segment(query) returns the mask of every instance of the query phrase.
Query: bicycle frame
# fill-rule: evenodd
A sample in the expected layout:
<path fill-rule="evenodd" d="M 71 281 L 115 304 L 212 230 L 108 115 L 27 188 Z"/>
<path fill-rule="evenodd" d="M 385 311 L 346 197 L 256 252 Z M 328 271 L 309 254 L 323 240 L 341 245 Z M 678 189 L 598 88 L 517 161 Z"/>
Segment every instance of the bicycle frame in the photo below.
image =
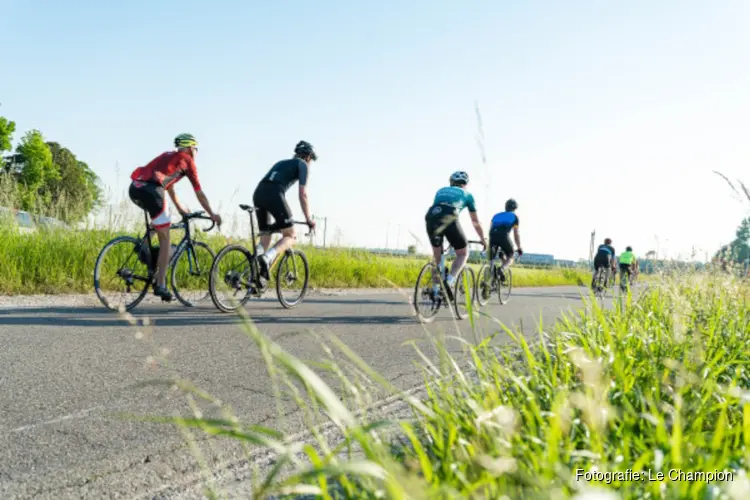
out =
<path fill-rule="evenodd" d="M 257 245 L 256 236 L 255 221 L 252 215 L 256 211 L 256 207 L 252 207 L 244 204 L 240 204 L 239 207 L 247 212 L 250 218 L 250 223 L 252 248 L 248 249 L 251 257 L 252 267 L 252 275 L 256 284 L 260 285 L 259 281 L 260 277 L 259 269 L 259 265 L 257 261 L 258 257 L 256 250 Z M 267 232 L 258 230 L 258 239 L 262 235 L 270 234 L 271 235 L 281 233 L 281 229 L 278 228 L 277 224 L 272 224 Z M 295 220 L 291 220 L 293 224 L 302 225 L 307 225 L 307 223 Z M 297 272 L 296 263 L 293 259 L 292 261 L 295 273 Z M 307 237 L 314 233 L 311 231 L 303 236 Z M 273 263 L 269 263 L 269 268 L 273 266 Z M 281 257 L 277 255 L 276 258 Z"/>
<path fill-rule="evenodd" d="M 188 246 L 188 259 L 190 271 L 193 272 L 193 263 L 195 260 L 191 231 L 189 221 L 193 219 L 199 219 L 210 220 L 206 217 L 201 216 L 203 211 L 187 214 L 180 222 L 171 224 L 169 230 L 175 230 L 180 229 L 184 230 L 183 236 L 175 247 L 175 250 L 168 263 L 167 267 L 171 266 L 176 256 L 178 256 L 182 247 Z M 148 247 L 150 260 L 147 264 L 149 272 L 148 280 L 152 281 L 153 277 L 156 273 L 157 267 L 153 265 L 154 253 L 154 247 L 151 240 L 152 235 L 157 232 L 150 222 L 148 213 L 144 209 L 144 217 L 146 225 L 146 231 L 144 235 L 141 239 L 141 247 L 146 240 Z M 216 225 L 213 220 L 211 225 L 202 232 L 209 232 Z"/>
<path fill-rule="evenodd" d="M 440 260 L 438 264 L 438 269 L 441 279 L 446 279 L 445 272 L 446 269 L 445 264 L 448 257 L 448 254 L 453 247 L 448 242 L 447 246 L 444 246 L 442 251 Z M 468 240 L 467 243 L 468 243 L 467 247 L 468 249 L 468 245 L 475 244 L 481 245 L 483 242 L 475 240 Z M 468 264 L 468 257 L 467 262 Z"/>

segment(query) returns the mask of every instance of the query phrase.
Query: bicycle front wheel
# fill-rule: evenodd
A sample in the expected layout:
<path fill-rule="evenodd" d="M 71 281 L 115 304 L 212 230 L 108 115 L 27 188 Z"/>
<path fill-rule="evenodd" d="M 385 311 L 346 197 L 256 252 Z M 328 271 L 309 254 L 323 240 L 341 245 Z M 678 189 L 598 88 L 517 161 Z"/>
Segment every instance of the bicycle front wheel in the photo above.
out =
<path fill-rule="evenodd" d="M 278 300 L 284 308 L 292 308 L 301 303 L 307 293 L 309 282 L 309 265 L 306 256 L 303 251 L 292 249 L 288 249 L 280 261 L 276 271 L 276 287 Z M 297 291 L 292 293 L 289 297 L 284 296 L 282 289 L 285 285 L 292 289 Z"/>
<path fill-rule="evenodd" d="M 171 273 L 171 284 L 176 298 L 187 307 L 193 307 L 208 298 L 210 293 L 209 289 L 210 273 L 215 255 L 214 251 L 204 242 L 194 241 L 192 243 L 184 245 L 179 252 L 173 259 Z"/>
<path fill-rule="evenodd" d="M 492 276 L 492 269 L 487 263 L 483 263 L 477 274 L 476 287 L 475 295 L 478 306 L 484 306 L 488 303 L 492 293 L 492 287 L 493 283 Z"/>
<path fill-rule="evenodd" d="M 209 291 L 214 304 L 221 312 L 233 312 L 246 303 L 251 296 L 253 288 L 253 278 L 252 255 L 246 248 L 240 245 L 228 245 L 219 252 L 213 261 L 209 275 Z"/>
<path fill-rule="evenodd" d="M 139 251 L 142 241 L 130 236 L 120 236 L 109 241 L 102 249 L 96 260 L 94 272 L 94 286 L 96 294 L 102 304 L 109 309 L 115 311 L 129 311 L 136 307 L 144 298 L 153 279 L 153 274 L 148 265 L 139 258 Z M 115 295 L 110 299 L 109 294 Z"/>

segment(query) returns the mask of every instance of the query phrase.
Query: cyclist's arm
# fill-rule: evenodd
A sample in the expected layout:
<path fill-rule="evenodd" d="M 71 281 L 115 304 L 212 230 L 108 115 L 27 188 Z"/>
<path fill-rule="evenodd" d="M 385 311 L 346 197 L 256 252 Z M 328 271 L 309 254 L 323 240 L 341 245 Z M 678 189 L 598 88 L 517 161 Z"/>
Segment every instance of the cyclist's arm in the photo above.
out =
<path fill-rule="evenodd" d="M 178 198 L 173 185 L 169 187 L 168 192 L 172 201 L 180 214 L 184 215 L 188 212 L 180 202 Z"/>
<path fill-rule="evenodd" d="M 194 190 L 196 197 L 203 208 L 212 218 L 218 218 L 218 223 L 221 224 L 220 217 L 213 211 L 207 198 L 203 191 L 197 175 L 197 169 L 194 161 L 189 161 L 184 170 Z"/>
<path fill-rule="evenodd" d="M 468 208 L 471 220 L 474 228 L 476 232 L 480 239 L 486 247 L 486 244 L 483 229 L 478 217 L 475 202 L 473 195 L 467 193 L 465 201 L 466 203 L 466 208 Z"/>
<path fill-rule="evenodd" d="M 516 244 L 516 248 L 521 248 L 521 244 L 520 237 L 519 228 L 517 225 L 513 227 L 514 237 L 514 239 Z"/>
<path fill-rule="evenodd" d="M 298 191 L 300 206 L 306 219 L 308 222 L 312 220 L 309 207 L 309 201 L 307 189 L 307 186 L 309 178 L 309 168 L 304 162 L 300 162 L 298 174 L 299 178 L 299 191 Z"/>
<path fill-rule="evenodd" d="M 306 219 L 308 221 L 312 220 L 310 213 L 308 196 L 307 189 L 306 185 L 299 185 L 299 200 L 301 208 Z"/>
<path fill-rule="evenodd" d="M 484 242 L 485 238 L 484 236 L 484 232 L 476 211 L 471 211 L 469 212 L 472 222 L 473 226 L 476 232 L 480 239 Z"/>
<path fill-rule="evenodd" d="M 212 209 L 206 196 L 202 190 L 195 192 L 196 197 L 201 205 L 207 213 L 213 217 L 218 216 Z"/>

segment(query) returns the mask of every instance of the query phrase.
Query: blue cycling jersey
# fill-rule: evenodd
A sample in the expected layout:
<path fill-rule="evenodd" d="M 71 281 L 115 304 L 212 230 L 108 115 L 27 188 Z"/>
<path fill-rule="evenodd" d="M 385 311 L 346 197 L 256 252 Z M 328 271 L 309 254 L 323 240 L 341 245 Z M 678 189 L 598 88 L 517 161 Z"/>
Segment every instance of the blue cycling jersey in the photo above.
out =
<path fill-rule="evenodd" d="M 455 186 L 450 186 L 439 189 L 436 194 L 433 205 L 448 205 L 454 207 L 457 213 L 460 213 L 464 208 L 468 208 L 471 213 L 476 212 L 475 202 L 473 196 L 468 192 L 462 188 Z"/>
<path fill-rule="evenodd" d="M 503 230 L 509 232 L 513 228 L 519 226 L 519 219 L 517 215 L 513 212 L 506 212 L 501 212 L 494 215 L 491 221 L 491 226 L 490 230 L 498 231 Z"/>

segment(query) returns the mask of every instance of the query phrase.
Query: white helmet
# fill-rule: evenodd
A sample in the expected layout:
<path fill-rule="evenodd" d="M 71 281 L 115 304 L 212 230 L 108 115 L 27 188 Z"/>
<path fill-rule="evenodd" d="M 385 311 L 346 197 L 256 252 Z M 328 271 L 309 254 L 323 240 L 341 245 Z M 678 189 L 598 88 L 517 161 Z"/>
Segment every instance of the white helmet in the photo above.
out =
<path fill-rule="evenodd" d="M 458 171 L 453 173 L 450 177 L 450 184 L 468 184 L 469 180 L 469 177 L 467 173 L 463 171 Z"/>

